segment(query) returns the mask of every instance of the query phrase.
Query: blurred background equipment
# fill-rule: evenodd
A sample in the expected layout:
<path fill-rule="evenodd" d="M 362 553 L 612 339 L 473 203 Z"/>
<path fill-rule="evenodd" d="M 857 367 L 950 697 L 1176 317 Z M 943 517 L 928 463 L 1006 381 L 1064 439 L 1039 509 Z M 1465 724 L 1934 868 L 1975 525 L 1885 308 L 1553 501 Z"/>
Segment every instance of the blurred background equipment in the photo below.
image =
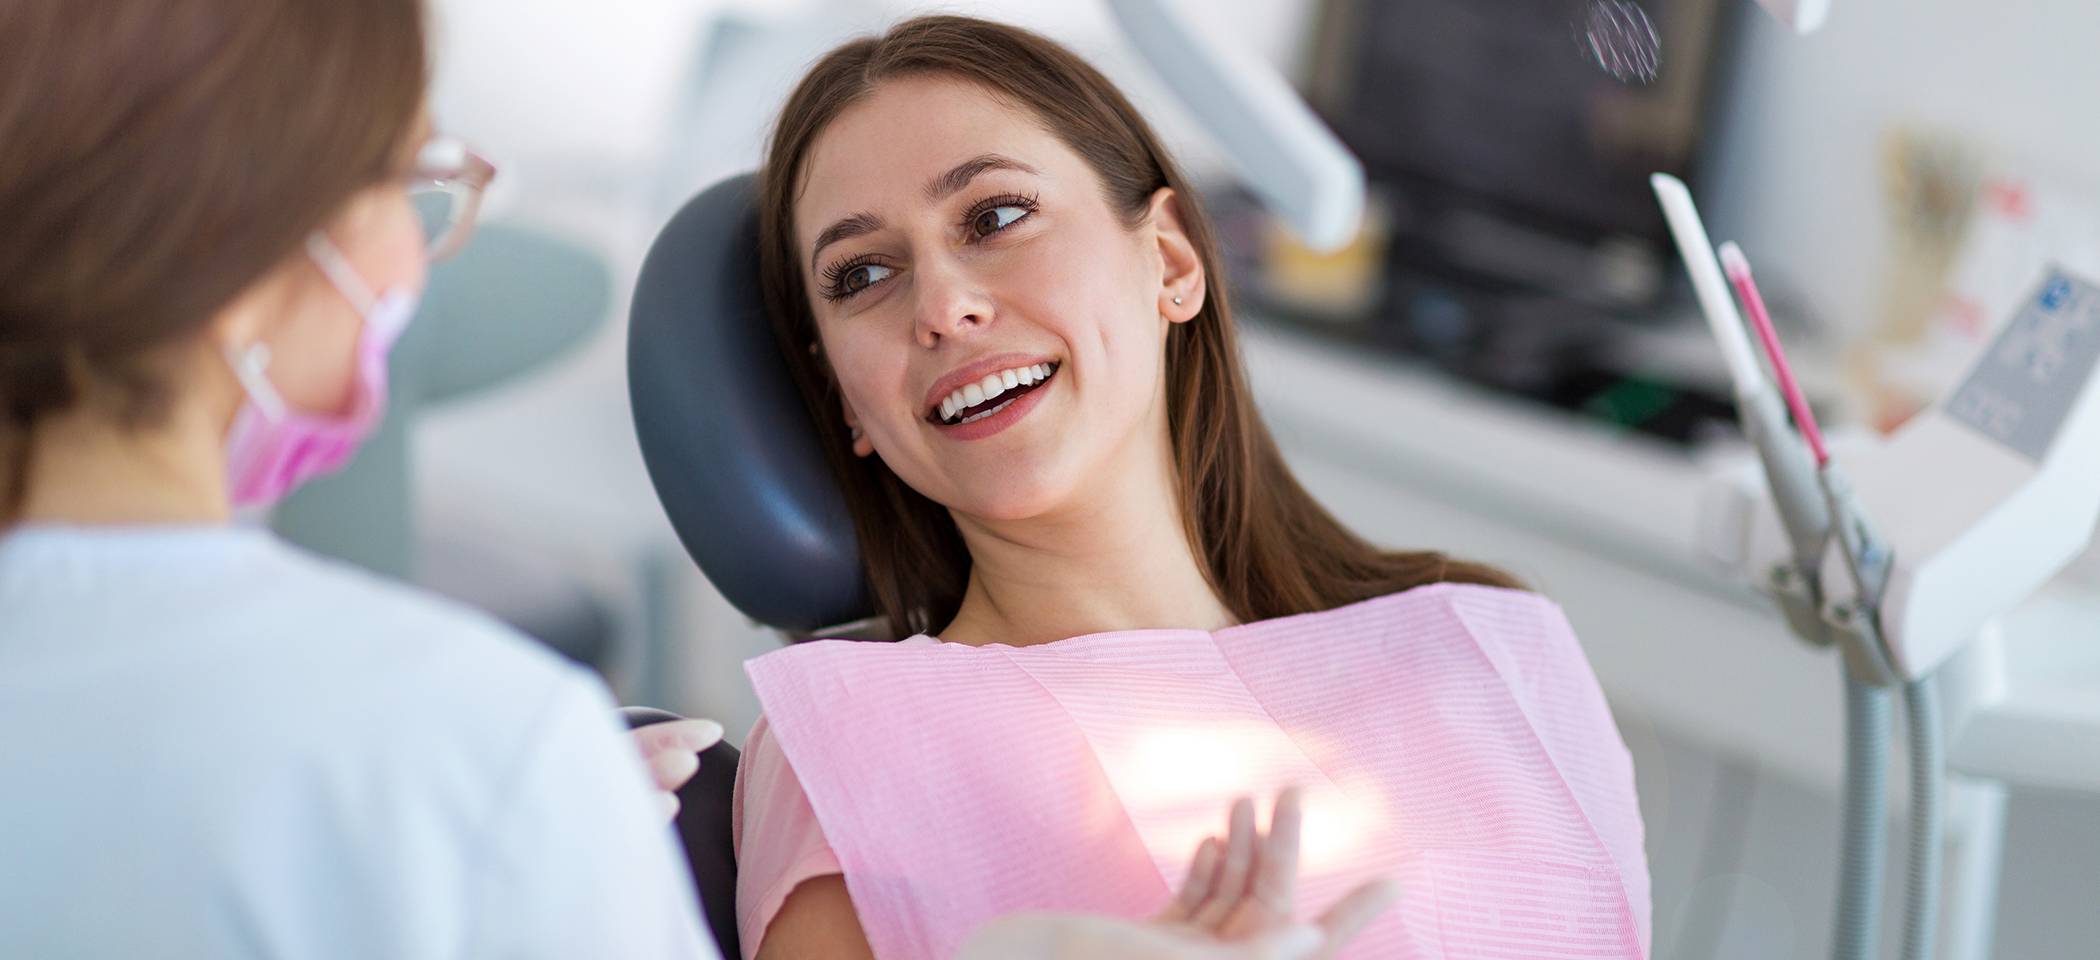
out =
<path fill-rule="evenodd" d="M 1578 37 L 1590 61 L 1622 82 L 1648 82 L 1655 79 L 1659 63 L 1659 38 L 1643 7 L 1631 0 L 1590 0 L 1578 28 Z"/>
<path fill-rule="evenodd" d="M 1344 248 L 1356 234 L 1363 216 L 1364 173 L 1362 164 L 1315 117 L 1274 67 L 1237 43 L 1197 9 L 1181 9 L 1171 0 L 1108 0 L 1126 38 L 1199 120 L 1207 134 L 1224 148 L 1241 183 L 1259 197 L 1273 216 L 1289 226 L 1304 245 L 1319 253 Z"/>
<path fill-rule="evenodd" d="M 1237 242 L 1244 288 L 1265 312 L 1324 333 L 1429 363 L 1466 379 L 1685 444 L 1704 439 L 1732 422 L 1725 385 L 1701 370 L 1677 371 L 1639 359 L 1635 343 L 1684 315 L 1668 283 L 1669 235 L 1647 191 L 1646 174 L 1659 170 L 1694 179 L 1733 49 L 1727 5 L 1719 0 L 1656 0 L 1644 6 L 1612 0 L 1571 7 L 1528 0 L 1330 0 L 1320 5 L 1307 80 L 1308 99 L 1366 166 L 1376 207 L 1356 245 L 1339 260 L 1318 261 L 1253 224 L 1225 230 Z M 1337 274 L 1327 267 L 1368 260 L 1379 268 Z"/>
<path fill-rule="evenodd" d="M 1758 0 L 1759 5 L 1763 7 L 1781 23 L 1799 34 L 1809 34 L 1819 29 L 1828 15 L 1830 0 Z"/>

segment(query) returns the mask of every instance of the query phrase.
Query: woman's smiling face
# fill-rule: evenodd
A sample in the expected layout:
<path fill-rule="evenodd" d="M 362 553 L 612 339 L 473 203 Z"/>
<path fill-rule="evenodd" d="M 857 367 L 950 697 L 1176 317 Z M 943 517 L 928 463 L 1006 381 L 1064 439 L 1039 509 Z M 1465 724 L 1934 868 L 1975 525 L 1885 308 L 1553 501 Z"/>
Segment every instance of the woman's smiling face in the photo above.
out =
<path fill-rule="evenodd" d="M 1170 323 L 1192 318 L 1203 299 L 1203 272 L 1186 240 L 1172 193 L 1161 190 L 1135 228 L 1109 202 L 1094 171 L 1032 116 L 974 85 L 937 76 L 888 82 L 836 119 L 814 143 L 795 207 L 794 229 L 823 350 L 839 383 L 849 422 L 863 430 L 855 452 L 874 452 L 913 489 L 961 513 L 986 519 L 1029 519 L 1075 505 L 1129 468 L 1154 469 L 1168 462 L 1163 350 Z"/>

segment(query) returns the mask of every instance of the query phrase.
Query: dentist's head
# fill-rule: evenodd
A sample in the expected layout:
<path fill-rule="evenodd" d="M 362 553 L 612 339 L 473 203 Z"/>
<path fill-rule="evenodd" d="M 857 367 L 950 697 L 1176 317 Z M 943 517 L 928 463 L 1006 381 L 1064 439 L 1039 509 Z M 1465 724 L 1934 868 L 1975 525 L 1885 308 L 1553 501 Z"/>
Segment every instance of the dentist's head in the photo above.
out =
<path fill-rule="evenodd" d="M 308 476 L 339 466 L 377 422 L 385 399 L 385 353 L 412 313 L 433 241 L 454 246 L 489 170 L 455 143 L 430 140 L 422 0 L 14 0 L 0 7 L 0 521 L 133 522 L 218 520 L 233 503 L 268 502 Z"/>

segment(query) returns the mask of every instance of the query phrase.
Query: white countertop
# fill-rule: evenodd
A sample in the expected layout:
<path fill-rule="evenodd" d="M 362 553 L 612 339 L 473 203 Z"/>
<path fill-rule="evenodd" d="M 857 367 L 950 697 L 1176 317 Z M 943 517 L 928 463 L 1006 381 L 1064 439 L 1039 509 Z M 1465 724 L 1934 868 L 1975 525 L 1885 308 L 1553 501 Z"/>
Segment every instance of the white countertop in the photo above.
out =
<path fill-rule="evenodd" d="M 1397 547 L 1431 547 L 1504 565 L 1566 608 L 1616 709 L 1722 750 L 1747 754 L 1811 784 L 1835 791 L 1841 770 L 1842 708 L 1837 659 L 1794 640 L 1769 600 L 1697 557 L 1694 548 L 1699 496 L 1709 469 L 1667 443 L 1464 384 L 1430 370 L 1270 326 L 1250 325 L 1244 335 L 1249 374 L 1259 402 L 1300 478 L 1345 522 L 1378 542 Z M 2008 695 L 1979 712 L 1949 751 L 1957 769 L 2037 785 L 2100 791 L 2100 591 L 2059 580 L 2004 619 Z"/>

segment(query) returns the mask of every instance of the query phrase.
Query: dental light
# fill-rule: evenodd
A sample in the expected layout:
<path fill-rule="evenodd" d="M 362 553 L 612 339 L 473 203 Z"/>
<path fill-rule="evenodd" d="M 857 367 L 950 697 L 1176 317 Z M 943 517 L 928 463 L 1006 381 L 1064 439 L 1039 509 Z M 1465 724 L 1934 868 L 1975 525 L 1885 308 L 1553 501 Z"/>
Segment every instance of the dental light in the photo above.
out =
<path fill-rule="evenodd" d="M 1240 180 L 1310 248 L 1327 253 L 1347 245 L 1357 235 L 1365 205 L 1365 174 L 1361 163 L 1313 114 L 1300 97 L 1269 64 L 1211 32 L 1201 18 L 1189 16 L 1170 0 L 1107 0 L 1128 39 L 1225 150 Z"/>
<path fill-rule="evenodd" d="M 1698 214 L 1682 183 L 1659 173 L 1652 181 L 1736 385 L 1739 414 L 1760 455 L 1767 483 L 1759 492 L 1724 483 L 1709 505 L 1737 499 L 1717 512 L 1742 523 L 1703 523 L 1703 552 L 1767 574 L 1765 584 L 1803 640 L 1843 651 L 1847 685 L 1846 818 L 1833 955 L 1841 960 L 1873 958 L 1880 907 L 1891 689 L 1905 692 L 1912 757 L 1912 833 L 1903 957 L 1929 960 L 1937 927 L 1945 765 L 1934 672 L 2084 550 L 2100 517 L 2100 331 L 2100 287 L 2053 266 L 2041 270 L 2028 297 L 1947 395 L 1880 445 L 1849 455 L 1842 470 L 1830 456 L 1800 395 L 1740 252 L 1725 244 L 1722 253 L 1794 413 L 1793 426 L 1757 366 Z"/>

